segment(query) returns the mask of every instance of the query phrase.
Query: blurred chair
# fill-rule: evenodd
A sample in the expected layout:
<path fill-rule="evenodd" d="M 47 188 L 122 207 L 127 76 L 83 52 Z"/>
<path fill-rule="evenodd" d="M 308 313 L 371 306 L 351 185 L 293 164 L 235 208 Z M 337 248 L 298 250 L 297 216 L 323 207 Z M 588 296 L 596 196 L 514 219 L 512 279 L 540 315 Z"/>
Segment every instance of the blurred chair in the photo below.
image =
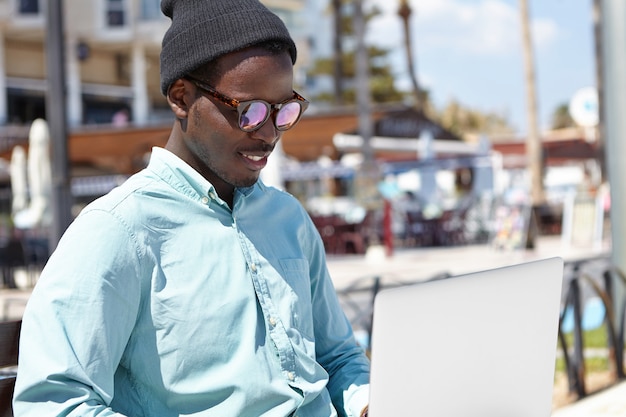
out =
<path fill-rule="evenodd" d="M 21 320 L 13 321 L 0 322 L 0 417 L 13 417 L 12 404 L 12 400 L 17 372 L 19 340 L 21 328 Z"/>
<path fill-rule="evenodd" d="M 437 231 L 438 236 L 437 240 L 440 245 L 445 246 L 461 245 L 465 243 L 465 221 L 467 210 L 465 209 L 455 209 L 453 210 L 445 211 L 439 220 Z"/>
<path fill-rule="evenodd" d="M 327 254 L 343 254 L 352 253 L 361 254 L 365 253 L 366 247 L 366 238 L 364 229 L 367 219 L 360 223 L 349 223 L 339 216 L 335 215 L 330 215 L 326 216 L 311 216 L 312 220 L 321 236 Z"/>
<path fill-rule="evenodd" d="M 21 240 L 16 238 L 12 238 L 5 241 L 0 246 L 0 269 L 2 276 L 2 281 L 5 288 L 17 288 L 15 280 L 15 269 L 19 267 L 26 267 L 27 265 L 24 246 Z"/>
<path fill-rule="evenodd" d="M 318 231 L 321 237 L 326 253 L 334 253 L 336 249 L 337 243 L 333 221 L 333 216 L 327 215 L 323 216 L 315 215 L 311 215 L 312 220 Z"/>
<path fill-rule="evenodd" d="M 437 219 L 428 219 L 424 217 L 422 211 L 410 211 L 406 213 L 407 219 L 407 224 L 406 239 L 408 246 L 416 246 L 421 247 L 434 246 L 436 243 Z"/>
<path fill-rule="evenodd" d="M 46 237 L 28 236 L 23 239 L 24 261 L 27 269 L 30 288 L 34 286 L 39 275 L 49 257 L 49 241 Z"/>

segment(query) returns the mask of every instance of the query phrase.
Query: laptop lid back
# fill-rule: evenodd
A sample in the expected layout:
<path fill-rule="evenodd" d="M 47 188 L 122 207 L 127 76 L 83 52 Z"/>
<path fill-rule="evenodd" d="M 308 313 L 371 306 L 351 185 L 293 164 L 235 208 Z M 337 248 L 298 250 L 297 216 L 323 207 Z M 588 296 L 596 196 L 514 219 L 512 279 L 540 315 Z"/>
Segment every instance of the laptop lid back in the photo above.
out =
<path fill-rule="evenodd" d="M 383 290 L 377 295 L 374 306 L 369 417 L 409 416 L 518 417 L 547 417 L 551 415 L 553 385 L 564 262 L 559 258 L 551 258 L 402 287 Z"/>

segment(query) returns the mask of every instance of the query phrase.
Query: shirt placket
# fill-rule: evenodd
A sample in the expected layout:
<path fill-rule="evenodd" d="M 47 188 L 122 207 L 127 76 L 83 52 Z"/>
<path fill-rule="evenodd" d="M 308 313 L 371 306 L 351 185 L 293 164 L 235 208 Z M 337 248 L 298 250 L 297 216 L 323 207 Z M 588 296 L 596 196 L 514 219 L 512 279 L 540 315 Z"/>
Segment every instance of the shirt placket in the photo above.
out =
<path fill-rule="evenodd" d="M 297 377 L 296 368 L 295 352 L 287 334 L 284 324 L 280 317 L 272 299 L 268 284 L 259 262 L 257 254 L 243 233 L 237 229 L 238 234 L 254 288 L 257 300 L 261 308 L 269 335 L 275 347 L 283 374 L 291 383 L 295 382 Z M 236 220 L 233 220 L 234 227 L 236 227 Z"/>

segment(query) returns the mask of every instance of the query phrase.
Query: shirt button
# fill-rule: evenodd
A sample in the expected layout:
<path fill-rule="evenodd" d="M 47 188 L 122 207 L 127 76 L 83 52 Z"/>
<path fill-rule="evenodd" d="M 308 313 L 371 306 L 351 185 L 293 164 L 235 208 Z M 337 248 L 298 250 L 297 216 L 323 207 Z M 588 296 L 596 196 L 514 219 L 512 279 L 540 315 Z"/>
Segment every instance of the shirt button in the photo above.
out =
<path fill-rule="evenodd" d="M 269 320 L 269 324 L 273 327 L 275 327 L 277 322 L 275 318 L 271 317 Z"/>
<path fill-rule="evenodd" d="M 208 204 L 209 200 L 209 198 L 205 196 L 201 198 L 203 199 L 201 200 L 203 204 Z"/>
<path fill-rule="evenodd" d="M 251 271 L 256 272 L 257 268 L 255 264 L 253 262 L 251 265 L 250 263 L 250 267 Z"/>
<path fill-rule="evenodd" d="M 214 191 L 210 191 L 209 193 L 209 197 L 212 199 L 216 199 L 216 195 Z"/>
<path fill-rule="evenodd" d="M 289 380 L 292 381 L 296 380 L 295 379 L 295 374 L 293 372 L 289 372 L 287 375 Z"/>

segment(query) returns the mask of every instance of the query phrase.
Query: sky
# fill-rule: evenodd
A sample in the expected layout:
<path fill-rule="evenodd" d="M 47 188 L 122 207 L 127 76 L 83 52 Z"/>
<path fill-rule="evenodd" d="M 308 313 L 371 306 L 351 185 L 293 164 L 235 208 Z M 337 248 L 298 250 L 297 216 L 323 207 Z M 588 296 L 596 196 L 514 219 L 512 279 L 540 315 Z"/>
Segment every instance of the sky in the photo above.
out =
<path fill-rule="evenodd" d="M 504 116 L 519 134 L 527 131 L 526 95 L 519 0 L 408 0 L 413 12 L 411 18 L 412 49 L 418 81 L 422 87 L 428 89 L 437 108 L 442 108 L 453 99 L 470 108 L 486 112 L 495 112 Z M 539 128 L 543 130 L 550 126 L 554 111 L 560 104 L 567 104 L 578 90 L 595 85 L 595 75 L 592 0 L 528 0 L 533 39 Z M 384 0 L 366 0 L 366 7 L 376 4 L 384 14 L 372 20 L 367 30 L 367 42 L 385 47 L 391 51 L 389 58 L 395 71 L 399 86 L 405 89 L 410 88 L 403 42 L 403 26 L 397 14 L 398 1 Z"/>

